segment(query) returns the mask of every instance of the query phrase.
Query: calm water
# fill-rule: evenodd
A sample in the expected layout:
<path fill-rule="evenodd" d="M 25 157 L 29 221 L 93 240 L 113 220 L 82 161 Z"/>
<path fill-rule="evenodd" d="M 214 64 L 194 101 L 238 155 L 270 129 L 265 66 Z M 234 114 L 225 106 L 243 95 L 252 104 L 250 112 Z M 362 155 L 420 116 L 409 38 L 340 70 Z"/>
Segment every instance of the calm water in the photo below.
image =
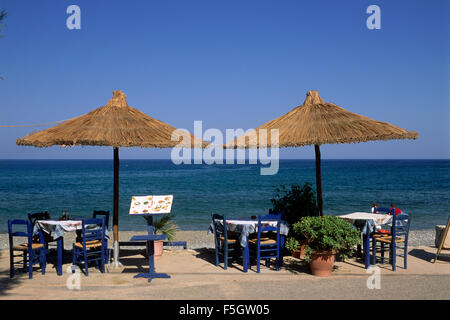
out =
<path fill-rule="evenodd" d="M 312 182 L 315 189 L 315 160 L 281 160 L 278 175 L 261 177 L 259 165 L 175 165 L 169 160 L 120 160 L 120 213 L 119 224 L 121 230 L 143 229 L 145 220 L 141 217 L 127 215 L 132 195 L 152 195 L 174 194 L 174 201 L 172 210 L 181 229 L 190 230 L 207 230 L 212 212 L 222 213 L 228 216 L 248 216 L 266 213 L 271 206 L 270 200 L 274 195 L 275 185 Z M 324 206 L 324 214 L 343 214 L 359 211 L 369 211 L 373 201 L 385 207 L 394 201 L 401 210 L 413 215 L 412 229 L 434 228 L 434 224 L 444 224 L 450 212 L 450 160 L 322 160 L 322 175 Z M 68 209 L 70 214 L 90 216 L 93 210 L 112 210 L 113 180 L 112 160 L 0 160 L 0 232 L 7 232 L 7 218 L 26 218 L 26 213 L 47 210 L 55 217 L 60 217 L 62 209 Z"/>

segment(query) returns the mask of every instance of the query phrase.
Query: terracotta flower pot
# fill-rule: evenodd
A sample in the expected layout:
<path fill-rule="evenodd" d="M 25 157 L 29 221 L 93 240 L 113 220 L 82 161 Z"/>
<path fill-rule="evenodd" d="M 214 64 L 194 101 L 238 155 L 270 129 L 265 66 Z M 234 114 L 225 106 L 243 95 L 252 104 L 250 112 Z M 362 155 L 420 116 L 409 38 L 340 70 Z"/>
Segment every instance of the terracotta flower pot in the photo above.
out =
<path fill-rule="evenodd" d="M 331 276 L 331 275 L 335 260 L 335 255 L 333 252 L 325 251 L 323 252 L 318 252 L 314 253 L 311 255 L 310 268 L 313 275 L 323 277 Z"/>
<path fill-rule="evenodd" d="M 306 240 L 302 240 L 304 241 L 300 241 L 299 253 L 300 251 L 299 257 L 300 259 L 304 259 L 305 255 L 305 251 L 308 241 Z"/>
<path fill-rule="evenodd" d="M 163 252 L 163 241 L 159 240 L 155 241 L 154 242 L 154 259 L 159 259 L 161 256 Z"/>
<path fill-rule="evenodd" d="M 291 252 L 292 257 L 299 258 L 300 258 L 300 254 L 301 254 L 300 250 L 295 250 Z"/>
<path fill-rule="evenodd" d="M 300 241 L 300 244 L 298 249 L 291 252 L 291 255 L 296 258 L 300 259 L 304 259 L 305 255 L 305 251 L 307 244 L 307 240 L 302 240 L 304 241 Z"/>

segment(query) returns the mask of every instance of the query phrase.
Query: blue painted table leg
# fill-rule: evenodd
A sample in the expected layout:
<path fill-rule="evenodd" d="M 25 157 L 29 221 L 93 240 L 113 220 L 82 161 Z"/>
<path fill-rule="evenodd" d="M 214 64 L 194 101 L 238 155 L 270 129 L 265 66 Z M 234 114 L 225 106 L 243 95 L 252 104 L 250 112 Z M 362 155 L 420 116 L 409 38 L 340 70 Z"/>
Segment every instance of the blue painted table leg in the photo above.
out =
<path fill-rule="evenodd" d="M 244 266 L 244 272 L 248 272 L 249 264 L 249 247 L 248 238 L 247 236 L 246 245 L 243 249 L 244 251 L 244 257 L 243 262 Z"/>
<path fill-rule="evenodd" d="M 365 266 L 366 270 L 369 266 L 370 262 L 370 246 L 369 241 L 370 237 L 367 235 L 363 235 L 363 248 L 364 254 Z"/>
<path fill-rule="evenodd" d="M 141 273 L 137 275 L 134 276 L 134 278 L 147 278 L 150 283 L 152 279 L 157 278 L 169 278 L 171 277 L 167 274 L 163 273 L 155 273 L 154 266 L 154 241 L 148 241 L 148 248 L 149 268 L 149 272 L 147 273 Z"/>
<path fill-rule="evenodd" d="M 148 240 L 147 243 L 148 250 L 149 272 L 147 273 L 141 273 L 134 276 L 134 278 L 147 278 L 149 283 L 152 279 L 157 278 L 169 278 L 171 277 L 167 274 L 163 273 L 155 273 L 154 264 L 154 241 L 152 240 Z M 147 219 L 148 225 L 148 232 L 149 238 L 154 235 L 154 229 L 152 225 L 152 217 L 148 217 Z"/>
<path fill-rule="evenodd" d="M 280 235 L 280 249 L 279 247 L 280 253 L 279 251 L 280 255 L 279 267 L 283 266 L 284 253 L 284 249 L 285 237 L 284 235 Z"/>
<path fill-rule="evenodd" d="M 375 239 L 372 234 L 371 241 L 372 239 L 372 256 L 371 263 L 372 265 L 376 265 L 376 243 Z"/>
<path fill-rule="evenodd" d="M 148 249 L 149 265 L 149 273 L 152 274 L 153 274 L 155 270 L 154 267 L 154 241 L 148 241 L 147 244 Z"/>
<path fill-rule="evenodd" d="M 57 240 L 57 268 L 56 266 L 57 271 L 57 275 L 60 276 L 62 275 L 62 271 L 63 253 L 64 250 L 63 245 L 63 237 L 59 237 Z"/>

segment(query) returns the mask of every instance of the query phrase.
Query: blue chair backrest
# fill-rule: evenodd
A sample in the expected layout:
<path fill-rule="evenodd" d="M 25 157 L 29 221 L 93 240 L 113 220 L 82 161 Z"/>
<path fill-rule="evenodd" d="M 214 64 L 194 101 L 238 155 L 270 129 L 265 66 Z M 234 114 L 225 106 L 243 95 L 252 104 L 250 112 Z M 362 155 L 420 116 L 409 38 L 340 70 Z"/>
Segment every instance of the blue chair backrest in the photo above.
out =
<path fill-rule="evenodd" d="M 83 242 L 86 242 L 96 240 L 103 240 L 105 236 L 105 217 L 101 218 L 82 219 L 82 230 Z"/>
<path fill-rule="evenodd" d="M 386 208 L 382 207 L 380 208 L 376 208 L 375 213 L 379 212 L 384 213 L 386 214 L 391 212 L 391 209 L 390 208 Z"/>
<path fill-rule="evenodd" d="M 29 249 L 31 249 L 32 241 L 32 234 L 33 236 L 32 226 L 30 221 L 18 219 L 13 219 L 15 220 L 8 220 L 8 230 L 10 247 L 12 249 L 14 240 L 12 239 L 15 237 L 23 237 L 27 238 L 27 241 Z M 26 231 L 22 230 L 24 229 L 23 227 L 21 231 L 14 231 L 16 230 L 15 226 L 25 226 L 26 230 Z"/>
<path fill-rule="evenodd" d="M 406 214 L 401 214 L 397 215 L 393 214 L 392 229 L 392 236 L 394 240 L 396 238 L 394 237 L 405 236 L 406 241 L 407 241 L 411 222 L 411 216 Z"/>
<path fill-rule="evenodd" d="M 214 235 L 217 237 L 222 236 L 227 237 L 227 232 L 224 232 L 224 226 L 226 226 L 226 218 L 224 215 L 214 214 L 212 216 L 212 222 Z"/>
<path fill-rule="evenodd" d="M 32 214 L 28 213 L 28 218 L 32 226 L 33 228 L 37 220 L 48 220 L 50 219 L 50 215 L 49 212 L 45 211 L 43 212 L 34 213 Z"/>
<path fill-rule="evenodd" d="M 106 227 L 107 229 L 109 226 L 109 218 L 110 212 L 108 211 L 100 211 L 94 210 L 93 213 L 93 218 L 97 218 L 97 216 L 103 216 L 105 217 L 105 221 Z"/>
<path fill-rule="evenodd" d="M 261 233 L 264 232 L 276 232 L 277 236 L 277 242 L 279 241 L 280 229 L 281 219 L 281 215 L 279 214 L 269 214 L 267 215 L 263 215 L 258 217 L 258 241 L 261 237 Z M 277 222 L 276 226 L 273 226 L 265 224 L 264 221 L 275 221 Z"/>
<path fill-rule="evenodd" d="M 269 214 L 274 215 L 280 215 L 281 219 L 282 221 L 284 217 L 284 212 L 282 211 L 276 211 L 274 212 L 273 210 L 269 210 Z"/>

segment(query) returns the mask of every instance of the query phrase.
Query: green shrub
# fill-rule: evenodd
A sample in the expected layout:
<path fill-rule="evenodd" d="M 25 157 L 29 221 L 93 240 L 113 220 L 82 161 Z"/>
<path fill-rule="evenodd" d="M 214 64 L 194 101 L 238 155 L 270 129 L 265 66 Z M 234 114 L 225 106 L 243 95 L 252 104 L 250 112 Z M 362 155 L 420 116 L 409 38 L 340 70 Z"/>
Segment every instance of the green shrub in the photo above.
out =
<path fill-rule="evenodd" d="M 285 246 L 285 248 L 292 252 L 298 249 L 300 245 L 299 241 L 293 237 L 289 237 L 286 241 Z"/>
<path fill-rule="evenodd" d="M 290 190 L 283 185 L 275 189 L 276 193 L 274 198 L 270 199 L 273 206 L 273 212 L 278 212 L 280 211 L 284 213 L 284 219 L 289 225 L 291 227 L 303 217 L 310 216 L 318 216 L 318 210 L 315 193 L 310 183 L 306 183 L 302 186 L 295 184 L 291 185 Z M 297 238 L 297 240 L 301 240 L 301 238 Z"/>
<path fill-rule="evenodd" d="M 326 251 L 331 251 L 336 254 L 340 259 L 346 259 L 353 252 L 354 246 L 360 243 L 360 233 L 351 223 L 341 218 L 328 215 L 323 216 L 311 217 L 304 217 L 298 222 L 293 225 L 293 232 L 298 236 L 308 239 L 308 243 L 305 252 L 305 257 L 306 261 L 310 261 L 311 254 L 315 252 Z"/>

